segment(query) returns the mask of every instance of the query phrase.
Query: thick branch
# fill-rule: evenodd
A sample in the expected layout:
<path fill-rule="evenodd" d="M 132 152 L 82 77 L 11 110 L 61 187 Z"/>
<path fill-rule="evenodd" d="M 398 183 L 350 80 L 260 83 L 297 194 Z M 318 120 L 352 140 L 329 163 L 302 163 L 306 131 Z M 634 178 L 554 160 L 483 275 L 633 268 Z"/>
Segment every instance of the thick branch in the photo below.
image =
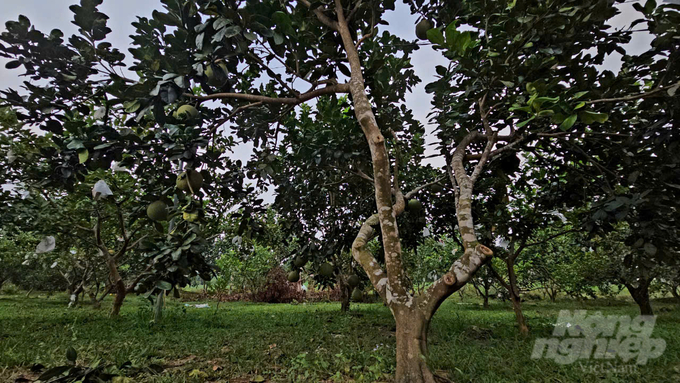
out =
<path fill-rule="evenodd" d="M 366 247 L 368 243 L 375 235 L 375 230 L 372 228 L 379 223 L 379 214 L 374 214 L 365 221 L 355 239 L 352 245 L 352 254 L 354 258 L 362 267 L 366 272 L 372 284 L 385 302 L 386 300 L 386 290 L 388 281 L 384 272 L 378 263 Z"/>

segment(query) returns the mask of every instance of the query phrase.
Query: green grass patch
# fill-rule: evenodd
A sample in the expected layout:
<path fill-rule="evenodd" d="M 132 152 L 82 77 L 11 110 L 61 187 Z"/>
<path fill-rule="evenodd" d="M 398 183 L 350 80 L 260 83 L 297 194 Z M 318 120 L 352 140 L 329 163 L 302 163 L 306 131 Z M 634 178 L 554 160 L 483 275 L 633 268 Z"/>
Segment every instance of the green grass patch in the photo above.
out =
<path fill-rule="evenodd" d="M 260 376 L 274 382 L 315 382 L 324 381 L 389 382 L 393 376 L 395 360 L 394 322 L 388 309 L 379 304 L 354 304 L 350 314 L 340 314 L 339 303 L 323 303 L 288 305 L 237 303 L 195 302 L 211 304 L 209 309 L 199 309 L 168 298 L 162 323 L 152 323 L 151 304 L 138 297 L 129 297 L 119 318 L 108 318 L 109 299 L 99 311 L 86 306 L 76 309 L 67 309 L 65 295 L 26 297 L 22 295 L 0 295 L 0 381 L 11 381 L 20 373 L 24 373 L 35 363 L 51 366 L 65 363 L 65 350 L 72 345 L 79 353 L 79 363 L 86 364 L 101 358 L 116 365 L 132 361 L 135 382 L 247 382 Z M 659 315 L 653 337 L 666 339 L 667 347 L 663 356 L 623 373 L 583 371 L 579 364 L 560 365 L 549 359 L 534 360 L 530 358 L 536 337 L 550 337 L 559 310 L 587 309 L 609 315 L 637 316 L 637 307 L 625 301 L 549 302 L 525 302 L 524 307 L 532 333 L 527 339 L 518 335 L 510 305 L 495 301 L 487 311 L 467 296 L 462 303 L 457 295 L 445 303 L 434 318 L 430 333 L 430 364 L 432 369 L 458 382 L 680 382 L 680 308 L 672 302 L 654 302 Z M 157 375 L 148 368 L 157 365 L 165 369 Z"/>

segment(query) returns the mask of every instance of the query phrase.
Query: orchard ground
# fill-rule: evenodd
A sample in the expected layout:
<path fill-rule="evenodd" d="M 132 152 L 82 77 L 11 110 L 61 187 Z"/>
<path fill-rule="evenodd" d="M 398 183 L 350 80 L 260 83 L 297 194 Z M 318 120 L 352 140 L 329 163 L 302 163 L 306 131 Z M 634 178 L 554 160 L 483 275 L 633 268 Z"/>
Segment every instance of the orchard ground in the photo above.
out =
<path fill-rule="evenodd" d="M 390 382 L 395 364 L 395 325 L 389 310 L 381 304 L 353 304 L 350 314 L 340 314 L 340 303 L 262 304 L 235 302 L 218 304 L 212 301 L 188 302 L 168 298 L 161 323 L 152 323 L 152 306 L 139 296 L 130 300 L 123 308 L 119 318 L 108 318 L 109 298 L 98 311 L 86 305 L 75 309 L 66 308 L 67 298 L 62 294 L 49 296 L 34 293 L 27 299 L 25 293 L 7 291 L 0 295 L 0 382 L 13 382 L 21 375 L 32 379 L 38 375 L 29 371 L 36 362 L 45 366 L 64 365 L 66 348 L 72 346 L 78 351 L 78 364 L 87 365 L 100 358 L 115 366 L 130 361 L 133 366 L 123 371 L 135 382 L 353 382 Z M 494 300 L 489 309 L 483 309 L 476 297 L 456 295 L 446 301 L 435 317 L 430 330 L 430 364 L 437 374 L 459 382 L 680 382 L 680 305 L 669 300 L 659 299 L 653 302 L 658 315 L 653 337 L 665 339 L 667 348 L 661 357 L 651 360 L 644 366 L 614 370 L 604 368 L 585 370 L 580 364 L 560 365 L 549 359 L 531 359 L 535 338 L 550 337 L 559 311 L 582 309 L 601 312 L 605 315 L 637 315 L 638 307 L 626 299 L 577 301 L 526 301 L 524 307 L 532 333 L 527 339 L 519 336 L 510 304 Z M 193 304 L 207 303 L 210 308 L 195 308 Z"/>

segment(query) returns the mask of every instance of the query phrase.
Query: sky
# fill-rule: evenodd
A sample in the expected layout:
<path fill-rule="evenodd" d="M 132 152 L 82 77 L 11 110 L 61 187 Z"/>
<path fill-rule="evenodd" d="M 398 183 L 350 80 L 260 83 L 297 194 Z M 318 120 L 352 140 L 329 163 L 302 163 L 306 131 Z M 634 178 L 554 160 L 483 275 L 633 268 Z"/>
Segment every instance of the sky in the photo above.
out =
<path fill-rule="evenodd" d="M 77 32 L 77 27 L 70 22 L 73 18 L 68 6 L 79 3 L 75 0 L 0 0 L 0 13 L 4 19 L 0 30 L 5 31 L 4 21 L 17 19 L 20 14 L 28 17 L 36 28 L 46 33 L 55 28 L 61 29 L 67 37 Z M 105 0 L 99 9 L 110 17 L 108 24 L 112 31 L 107 40 L 128 56 L 128 65 L 130 56 L 128 51 L 130 40 L 129 36 L 135 31 L 130 22 L 135 21 L 137 16 L 151 17 L 153 9 L 163 9 L 159 0 Z M 427 46 L 423 46 L 412 56 L 412 65 L 422 81 L 406 99 L 406 103 L 414 112 L 414 116 L 425 125 L 428 133 L 432 132 L 434 127 L 426 123 L 430 109 L 431 96 L 424 92 L 424 86 L 435 79 L 435 66 L 446 65 L 446 61 L 440 53 Z M 414 32 L 417 17 L 410 14 L 408 7 L 398 0 L 396 10 L 387 13 L 386 18 L 390 25 L 380 27 L 404 39 L 409 40 L 415 39 Z M 7 70 L 4 66 L 7 60 L 0 58 L 0 89 L 19 88 L 24 80 L 17 76 L 18 70 Z M 616 29 L 629 25 L 637 16 L 631 5 L 636 1 L 628 1 L 620 7 L 622 13 L 613 20 L 611 24 Z M 631 54 L 640 53 L 648 48 L 652 38 L 646 33 L 636 33 L 634 39 L 626 48 Z M 615 53 L 601 68 L 617 72 L 620 66 L 619 54 Z M 250 146 L 244 145 L 236 149 L 235 157 L 245 160 L 250 159 Z M 443 166 L 443 159 L 439 157 L 428 161 L 436 166 Z M 428 135 L 425 142 L 429 144 L 434 143 L 434 136 Z M 432 154 L 433 150 L 428 150 L 425 154 Z"/>

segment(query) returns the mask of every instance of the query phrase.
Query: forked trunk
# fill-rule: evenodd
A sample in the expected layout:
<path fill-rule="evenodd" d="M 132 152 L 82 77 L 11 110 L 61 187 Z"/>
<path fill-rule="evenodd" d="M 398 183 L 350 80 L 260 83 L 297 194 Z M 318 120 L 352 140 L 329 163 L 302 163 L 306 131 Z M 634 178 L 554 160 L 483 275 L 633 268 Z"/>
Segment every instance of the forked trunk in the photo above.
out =
<path fill-rule="evenodd" d="M 427 364 L 427 334 L 429 326 L 429 320 L 424 318 L 422 313 L 415 311 L 408 311 L 396 317 L 396 360 L 397 358 L 395 383 L 434 383 L 435 379 Z"/>

